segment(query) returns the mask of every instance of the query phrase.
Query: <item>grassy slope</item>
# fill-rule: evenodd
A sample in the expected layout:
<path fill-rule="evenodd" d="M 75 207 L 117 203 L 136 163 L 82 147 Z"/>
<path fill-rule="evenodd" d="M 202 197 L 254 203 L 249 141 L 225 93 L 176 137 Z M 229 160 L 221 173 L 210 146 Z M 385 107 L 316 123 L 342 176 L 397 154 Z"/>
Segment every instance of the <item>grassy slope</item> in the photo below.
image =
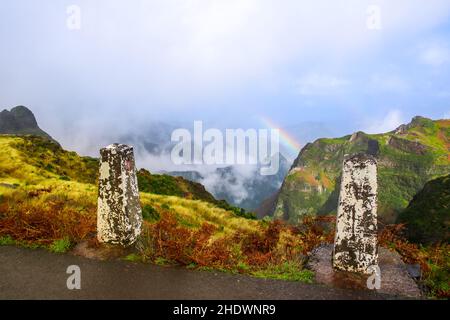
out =
<path fill-rule="evenodd" d="M 32 194 L 39 193 L 38 197 L 30 198 L 30 201 L 39 201 L 43 203 L 54 197 L 61 197 L 72 199 L 75 204 L 84 202 L 95 204 L 97 197 L 97 188 L 96 184 L 98 167 L 98 160 L 87 157 L 80 157 L 74 152 L 69 152 L 62 149 L 57 145 L 49 141 L 36 137 L 28 137 L 0 136 L 0 183 L 12 185 L 17 185 L 17 189 L 0 185 L 0 194 L 8 196 L 16 193 L 25 192 Z M 142 192 L 142 205 L 151 205 L 157 208 L 168 206 L 176 211 L 181 218 L 198 226 L 206 221 L 220 225 L 226 229 L 249 228 L 256 226 L 257 222 L 240 218 L 231 210 L 226 210 L 214 204 L 216 200 L 203 189 L 204 193 L 194 192 L 187 194 L 175 192 L 176 196 L 168 196 L 169 192 L 167 185 L 176 188 L 183 187 L 188 188 L 188 184 L 172 184 L 172 180 L 155 189 L 156 193 Z M 161 175 L 153 175 L 159 179 Z M 202 198 L 207 200 L 197 200 Z"/>
<path fill-rule="evenodd" d="M 378 144 L 379 200 L 379 216 L 385 222 L 394 223 L 399 212 L 406 207 L 415 194 L 431 179 L 450 172 L 450 155 L 449 151 L 450 131 L 450 120 L 433 121 L 425 118 L 416 118 L 409 126 L 404 134 L 385 133 L 372 135 L 360 133 L 355 137 L 348 136 L 332 139 L 320 139 L 304 148 L 295 163 L 293 168 L 286 178 L 281 190 L 274 215 L 279 218 L 284 217 L 295 223 L 305 215 L 327 214 L 334 213 L 337 205 L 339 178 L 344 155 L 368 150 L 372 144 Z"/>
<path fill-rule="evenodd" d="M 284 246 L 291 245 L 287 240 L 291 236 L 288 230 L 275 230 L 274 242 L 269 246 L 261 245 L 262 249 L 251 249 L 254 243 L 266 243 L 265 233 L 271 230 L 268 223 L 240 217 L 241 212 L 223 202 L 218 201 L 198 185 L 193 186 L 184 182 L 174 185 L 165 181 L 164 177 L 156 175 L 156 184 L 158 193 L 169 193 L 180 187 L 185 189 L 183 194 L 169 195 L 141 192 L 141 199 L 145 221 L 142 241 L 144 245 L 140 257 L 159 263 L 178 263 L 196 267 L 222 269 L 229 271 L 253 274 L 259 276 L 297 280 L 311 281 L 312 273 L 302 269 L 302 263 L 290 263 L 297 250 L 286 256 Z M 91 241 L 95 238 L 98 163 L 96 159 L 79 157 L 76 153 L 64 151 L 57 145 L 42 138 L 9 136 L 0 136 L 0 245 L 14 243 L 31 247 L 44 246 L 55 252 L 64 252 L 80 241 Z M 149 185 L 155 187 L 150 180 L 145 180 Z M 197 196 L 206 200 L 195 200 Z M 163 237 L 154 238 L 155 233 Z M 280 250 L 280 254 L 275 254 L 275 250 Z"/>

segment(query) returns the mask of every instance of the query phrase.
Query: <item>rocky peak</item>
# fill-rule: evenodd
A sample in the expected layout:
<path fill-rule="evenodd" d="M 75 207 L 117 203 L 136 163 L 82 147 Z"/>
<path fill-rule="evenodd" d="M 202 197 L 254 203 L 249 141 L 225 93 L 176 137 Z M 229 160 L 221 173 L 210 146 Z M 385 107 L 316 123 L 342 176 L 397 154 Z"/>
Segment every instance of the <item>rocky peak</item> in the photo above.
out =
<path fill-rule="evenodd" d="M 361 140 L 366 138 L 367 136 L 364 132 L 360 131 L 353 133 L 348 141 L 353 142 L 357 140 Z"/>
<path fill-rule="evenodd" d="M 26 128 L 28 127 L 31 128 L 37 128 L 38 126 L 36 119 L 34 115 L 31 110 L 30 110 L 24 106 L 18 106 L 13 108 L 10 112 L 15 118 L 19 124 Z"/>
<path fill-rule="evenodd" d="M 53 141 L 54 141 L 48 134 L 39 128 L 36 118 L 31 110 L 24 106 L 18 106 L 13 108 L 9 111 L 5 109 L 0 114 L 0 134 L 27 135 L 34 135 L 44 137 Z"/>
<path fill-rule="evenodd" d="M 421 127 L 425 127 L 431 125 L 433 125 L 433 120 L 430 119 L 425 117 L 420 116 L 416 116 L 412 118 L 412 120 L 407 124 L 403 124 L 398 127 L 393 131 L 395 135 L 400 135 L 405 134 L 407 133 L 409 129 L 414 128 Z"/>
<path fill-rule="evenodd" d="M 432 122 L 432 120 L 428 118 L 420 116 L 415 116 L 414 118 L 413 116 L 411 123 L 410 121 L 410 125 L 414 126 L 418 126 L 423 125 L 423 124 L 428 122 Z"/>
<path fill-rule="evenodd" d="M 408 128 L 408 126 L 404 124 L 401 125 L 397 128 L 395 129 L 394 134 L 398 135 L 405 134 L 407 132 Z"/>
<path fill-rule="evenodd" d="M 36 120 L 32 112 L 27 108 L 23 106 L 17 106 L 9 111 L 5 109 L 0 114 L 0 133 L 11 133 L 13 134 L 24 130 L 38 129 L 38 125 Z"/>

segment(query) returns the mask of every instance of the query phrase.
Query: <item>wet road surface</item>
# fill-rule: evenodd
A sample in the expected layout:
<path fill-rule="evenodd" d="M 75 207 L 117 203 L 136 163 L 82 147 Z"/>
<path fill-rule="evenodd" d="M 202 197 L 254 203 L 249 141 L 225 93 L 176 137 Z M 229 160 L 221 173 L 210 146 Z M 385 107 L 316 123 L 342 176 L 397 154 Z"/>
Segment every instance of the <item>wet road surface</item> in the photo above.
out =
<path fill-rule="evenodd" d="M 243 299 L 247 300 L 270 299 L 294 300 L 301 299 L 390 299 L 395 297 L 383 295 L 367 290 L 358 291 L 334 288 L 321 285 L 312 285 L 295 282 L 262 279 L 246 276 L 229 274 L 217 272 L 195 271 L 179 267 L 167 267 L 122 261 L 101 261 L 93 260 L 68 254 L 54 254 L 42 249 L 34 250 L 11 246 L 0 246 L 0 299 L 168 299 L 190 299 L 194 300 L 217 299 Z M 81 290 L 69 290 L 66 285 L 69 275 L 65 272 L 70 265 L 79 265 L 81 272 Z"/>

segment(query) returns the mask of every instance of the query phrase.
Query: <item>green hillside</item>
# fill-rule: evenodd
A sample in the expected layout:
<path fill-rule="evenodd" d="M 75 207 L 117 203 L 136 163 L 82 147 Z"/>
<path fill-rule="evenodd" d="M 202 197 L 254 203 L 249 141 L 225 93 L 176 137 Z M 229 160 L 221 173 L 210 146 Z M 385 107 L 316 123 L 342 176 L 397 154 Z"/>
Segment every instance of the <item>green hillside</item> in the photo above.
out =
<path fill-rule="evenodd" d="M 400 223 L 405 223 L 407 228 L 407 235 L 410 241 L 426 244 L 441 242 L 450 243 L 450 174 L 427 182 L 423 189 L 415 196 L 407 208 L 400 214 L 398 219 Z"/>
<path fill-rule="evenodd" d="M 422 189 L 426 182 L 432 179 L 450 173 L 450 120 L 439 120 L 435 121 L 421 117 L 415 117 L 410 124 L 400 126 L 394 131 L 382 134 L 366 134 L 362 132 L 358 132 L 352 135 L 331 139 L 320 139 L 305 146 L 294 163 L 282 186 L 276 202 L 274 216 L 297 224 L 304 215 L 316 215 L 331 214 L 336 211 L 340 176 L 344 155 L 360 152 L 366 152 L 375 156 L 378 161 L 379 201 L 379 219 L 387 224 L 395 222 L 400 211 L 407 207 L 415 194 Z"/>

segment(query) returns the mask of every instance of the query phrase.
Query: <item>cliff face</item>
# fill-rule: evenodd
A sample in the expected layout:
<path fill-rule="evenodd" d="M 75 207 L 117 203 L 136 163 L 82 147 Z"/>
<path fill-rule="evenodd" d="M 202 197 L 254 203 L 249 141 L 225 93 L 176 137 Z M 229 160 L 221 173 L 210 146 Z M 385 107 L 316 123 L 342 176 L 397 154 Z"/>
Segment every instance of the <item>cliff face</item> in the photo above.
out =
<path fill-rule="evenodd" d="M 3 110 L 0 114 L 0 134 L 27 135 L 34 135 L 43 137 L 48 139 L 53 140 L 46 132 L 39 128 L 38 124 L 34 115 L 29 109 L 23 106 L 18 106 L 10 110 Z"/>
<path fill-rule="evenodd" d="M 281 218 L 293 223 L 298 223 L 304 215 L 314 215 L 331 214 L 336 212 L 340 177 L 344 155 L 362 152 L 375 156 L 378 162 L 378 178 L 379 188 L 378 201 L 379 205 L 378 214 L 380 221 L 387 223 L 395 222 L 400 211 L 406 207 L 418 191 L 422 189 L 427 181 L 450 172 L 450 120 L 439 120 L 435 121 L 421 117 L 415 117 L 409 124 L 401 126 L 394 131 L 382 134 L 367 134 L 360 132 L 339 138 L 329 139 L 320 139 L 305 146 L 300 153 L 283 183 L 277 198 L 273 215 L 277 218 Z"/>

